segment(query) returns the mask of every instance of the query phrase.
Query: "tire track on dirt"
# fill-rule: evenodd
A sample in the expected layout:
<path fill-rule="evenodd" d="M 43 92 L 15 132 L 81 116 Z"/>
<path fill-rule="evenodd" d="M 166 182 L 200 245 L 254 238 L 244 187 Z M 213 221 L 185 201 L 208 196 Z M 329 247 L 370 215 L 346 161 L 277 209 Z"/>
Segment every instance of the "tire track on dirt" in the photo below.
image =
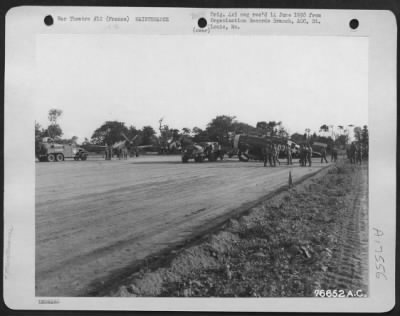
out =
<path fill-rule="evenodd" d="M 366 281 L 368 278 L 368 214 L 368 195 L 364 194 L 368 191 L 368 181 L 367 166 L 361 166 L 362 170 L 357 170 L 351 184 L 354 189 L 352 193 L 352 202 L 346 208 L 342 209 L 339 215 L 341 218 L 340 227 L 335 235 L 337 241 L 336 248 L 333 252 L 332 259 L 327 273 L 321 283 L 323 289 L 333 289 L 349 291 L 355 291 L 361 289 L 365 295 L 368 293 L 368 285 Z"/>

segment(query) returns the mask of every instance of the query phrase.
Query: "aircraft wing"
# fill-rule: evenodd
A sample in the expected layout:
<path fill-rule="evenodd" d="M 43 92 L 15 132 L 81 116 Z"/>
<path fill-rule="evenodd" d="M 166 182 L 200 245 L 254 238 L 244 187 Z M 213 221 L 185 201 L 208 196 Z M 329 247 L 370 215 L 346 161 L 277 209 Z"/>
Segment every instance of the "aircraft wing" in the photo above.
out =
<path fill-rule="evenodd" d="M 125 145 L 125 141 L 121 141 L 116 143 L 112 146 L 114 149 L 116 148 L 119 148 Z"/>
<path fill-rule="evenodd" d="M 106 146 L 104 145 L 88 144 L 85 144 L 81 145 L 77 145 L 87 150 L 87 148 L 106 148 Z"/>
<path fill-rule="evenodd" d="M 135 146 L 135 148 L 141 148 L 139 149 L 146 148 L 155 147 L 155 145 L 143 145 L 139 146 Z"/>

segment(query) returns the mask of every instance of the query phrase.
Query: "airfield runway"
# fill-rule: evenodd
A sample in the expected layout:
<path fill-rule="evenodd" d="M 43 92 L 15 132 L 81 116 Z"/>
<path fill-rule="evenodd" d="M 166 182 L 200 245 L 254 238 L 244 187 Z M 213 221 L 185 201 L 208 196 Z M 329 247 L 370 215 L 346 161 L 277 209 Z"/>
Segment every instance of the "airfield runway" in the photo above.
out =
<path fill-rule="evenodd" d="M 256 201 L 287 184 L 290 169 L 294 182 L 325 167 L 316 158 L 312 167 L 299 167 L 298 162 L 291 168 L 284 163 L 276 168 L 264 168 L 260 162 L 243 163 L 235 160 L 182 164 L 179 156 L 145 156 L 123 161 L 88 160 L 84 162 L 68 161 L 57 163 L 36 163 L 36 296 L 77 296 L 88 295 L 116 274 L 148 256 L 180 243 L 194 236 L 206 232 L 211 226 L 223 221 L 239 210 L 248 208 Z"/>

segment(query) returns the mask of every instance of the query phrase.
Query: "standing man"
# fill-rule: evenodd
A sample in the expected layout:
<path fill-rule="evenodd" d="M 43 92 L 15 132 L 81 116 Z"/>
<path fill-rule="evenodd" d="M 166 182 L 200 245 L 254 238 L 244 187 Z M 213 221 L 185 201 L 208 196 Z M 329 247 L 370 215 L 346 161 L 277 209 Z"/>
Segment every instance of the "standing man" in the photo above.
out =
<path fill-rule="evenodd" d="M 303 143 L 300 147 L 300 164 L 301 166 L 305 166 L 306 164 L 306 149 L 304 144 Z"/>
<path fill-rule="evenodd" d="M 356 146 L 354 142 L 353 141 L 350 147 L 350 162 L 353 163 L 351 164 L 356 163 L 356 154 L 357 150 Z"/>
<path fill-rule="evenodd" d="M 274 158 L 275 164 L 277 161 L 280 166 L 279 156 L 279 152 L 280 152 L 278 145 L 279 144 L 273 144 L 274 148 Z"/>
<path fill-rule="evenodd" d="M 273 162 L 273 167 L 276 167 L 276 162 L 275 157 L 276 157 L 274 144 L 271 143 L 270 146 L 269 155 L 270 153 L 269 158 L 271 167 L 272 165 Z"/>
<path fill-rule="evenodd" d="M 262 150 L 263 157 L 264 167 L 268 166 L 267 165 L 268 155 L 268 145 L 267 145 L 263 147 Z"/>
<path fill-rule="evenodd" d="M 362 162 L 362 148 L 360 144 L 357 144 L 356 149 L 356 159 L 355 163 L 359 163 L 361 166 Z"/>
<path fill-rule="evenodd" d="M 287 147 L 287 163 L 288 165 L 292 165 L 292 152 L 291 145 L 288 144 Z"/>
<path fill-rule="evenodd" d="M 312 149 L 311 145 L 309 145 L 305 148 L 307 148 L 307 150 L 306 154 L 307 160 L 309 164 L 309 167 L 311 167 L 312 163 Z"/>
<path fill-rule="evenodd" d="M 109 144 L 105 143 L 105 160 L 109 160 L 108 157 L 108 145 Z"/>
<path fill-rule="evenodd" d="M 272 144 L 267 144 L 266 149 L 266 156 L 270 166 L 271 168 L 273 165 L 273 157 L 272 148 Z"/>
<path fill-rule="evenodd" d="M 322 147 L 321 154 L 321 163 L 323 163 L 324 159 L 327 164 L 328 162 L 326 156 L 326 148 L 324 147 Z"/>
<path fill-rule="evenodd" d="M 333 145 L 331 155 L 331 162 L 336 162 L 337 158 L 337 151 L 335 147 Z"/>

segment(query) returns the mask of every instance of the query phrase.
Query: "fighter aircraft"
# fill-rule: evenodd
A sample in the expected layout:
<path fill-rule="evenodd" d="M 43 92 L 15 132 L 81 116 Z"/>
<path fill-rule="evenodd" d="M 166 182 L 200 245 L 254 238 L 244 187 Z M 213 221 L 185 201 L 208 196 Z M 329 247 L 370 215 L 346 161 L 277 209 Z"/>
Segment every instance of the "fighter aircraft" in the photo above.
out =
<path fill-rule="evenodd" d="M 250 160 L 263 160 L 263 148 L 270 144 L 277 144 L 279 152 L 285 152 L 287 148 L 288 144 L 288 140 L 286 138 L 282 138 L 274 136 L 258 136 L 252 135 L 240 134 L 234 136 L 233 141 L 233 149 L 237 154 L 240 161 L 246 162 Z"/>

